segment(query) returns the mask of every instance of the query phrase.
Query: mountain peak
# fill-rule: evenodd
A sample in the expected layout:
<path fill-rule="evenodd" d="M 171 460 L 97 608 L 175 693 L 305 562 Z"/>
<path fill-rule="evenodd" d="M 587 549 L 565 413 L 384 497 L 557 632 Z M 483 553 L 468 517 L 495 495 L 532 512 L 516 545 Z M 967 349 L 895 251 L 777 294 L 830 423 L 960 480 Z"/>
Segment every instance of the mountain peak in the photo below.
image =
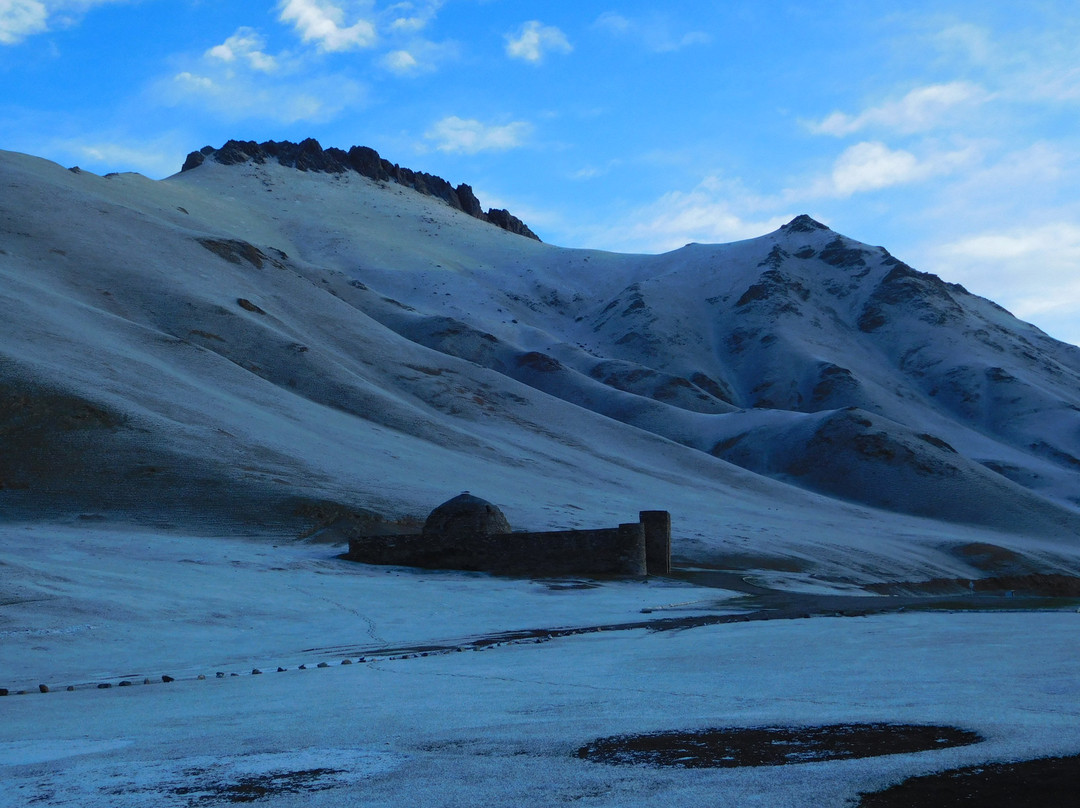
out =
<path fill-rule="evenodd" d="M 392 181 L 421 193 L 439 198 L 452 207 L 510 232 L 540 241 L 539 237 L 523 222 L 505 209 L 490 209 L 485 213 L 471 187 L 464 183 L 455 187 L 441 177 L 401 167 L 384 159 L 372 148 L 354 145 L 347 151 L 333 147 L 323 148 L 316 139 L 308 138 L 299 143 L 270 141 L 262 142 L 229 140 L 219 149 L 207 146 L 188 155 L 182 167 L 181 172 L 199 168 L 208 158 L 224 166 L 251 162 L 262 164 L 274 159 L 281 165 L 303 171 L 339 174 L 352 171 L 379 182 Z"/>
<path fill-rule="evenodd" d="M 814 219 L 805 213 L 797 216 L 780 228 L 782 231 L 791 232 L 812 232 L 818 230 L 829 230 L 830 228 Z"/>

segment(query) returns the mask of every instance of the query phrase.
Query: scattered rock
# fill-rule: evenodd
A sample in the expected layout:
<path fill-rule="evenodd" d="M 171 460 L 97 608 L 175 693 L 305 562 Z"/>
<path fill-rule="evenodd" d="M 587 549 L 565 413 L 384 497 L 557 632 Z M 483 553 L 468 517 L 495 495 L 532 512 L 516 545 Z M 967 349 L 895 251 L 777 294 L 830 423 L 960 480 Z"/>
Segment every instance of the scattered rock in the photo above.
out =
<path fill-rule="evenodd" d="M 238 298 L 237 303 L 240 307 L 248 311 L 259 314 L 264 315 L 267 313 L 258 306 L 245 298 Z"/>
<path fill-rule="evenodd" d="M 245 241 L 233 239 L 223 239 L 197 238 L 198 243 L 206 249 L 231 263 L 238 264 L 246 262 L 258 269 L 262 268 L 265 261 L 271 260 L 256 247 Z"/>

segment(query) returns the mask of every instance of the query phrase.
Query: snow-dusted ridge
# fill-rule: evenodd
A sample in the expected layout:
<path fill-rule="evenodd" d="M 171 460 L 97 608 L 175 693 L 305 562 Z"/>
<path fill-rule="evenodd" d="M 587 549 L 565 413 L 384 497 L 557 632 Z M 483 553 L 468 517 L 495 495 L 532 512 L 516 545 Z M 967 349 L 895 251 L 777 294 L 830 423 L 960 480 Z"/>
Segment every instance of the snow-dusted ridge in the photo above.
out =
<path fill-rule="evenodd" d="M 120 514 L 172 524 L 279 528 L 299 532 L 345 509 L 366 512 L 373 523 L 423 514 L 447 496 L 465 487 L 499 503 L 517 528 L 596 526 L 626 519 L 642 508 L 668 508 L 675 516 L 676 556 L 695 561 L 791 556 L 823 574 L 890 579 L 979 574 L 948 548 L 981 541 L 1017 547 L 1040 569 L 1071 568 L 1080 521 L 1080 349 L 1055 341 L 996 306 L 802 216 L 766 236 L 728 245 L 692 245 L 658 257 L 563 249 L 514 235 L 411 188 L 348 171 L 306 171 L 246 153 L 247 160 L 209 160 L 158 183 L 133 174 L 100 177 L 9 152 L 1 156 L 2 210 L 3 429 L 12 448 L 0 460 L 0 509 L 10 516 Z"/>
<path fill-rule="evenodd" d="M 504 209 L 489 209 L 485 212 L 470 186 L 464 183 L 454 187 L 443 178 L 423 172 L 417 172 L 384 159 L 371 147 L 353 146 L 347 151 L 333 147 L 324 150 L 316 140 L 309 138 L 299 143 L 268 141 L 262 142 L 229 140 L 219 149 L 209 146 L 189 154 L 181 170 L 185 171 L 198 168 L 207 158 L 227 166 L 252 161 L 258 165 L 272 159 L 281 165 L 299 170 L 336 174 L 352 171 L 379 182 L 393 182 L 439 199 L 479 220 L 489 222 L 503 229 L 536 240 L 540 240 L 525 223 Z"/>

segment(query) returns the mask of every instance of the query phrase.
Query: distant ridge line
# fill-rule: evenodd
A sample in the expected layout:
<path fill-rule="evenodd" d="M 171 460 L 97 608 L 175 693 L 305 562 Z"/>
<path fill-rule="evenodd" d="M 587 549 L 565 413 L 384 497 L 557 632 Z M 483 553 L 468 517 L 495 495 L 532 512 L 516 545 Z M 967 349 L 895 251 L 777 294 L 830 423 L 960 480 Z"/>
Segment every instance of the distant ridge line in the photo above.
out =
<path fill-rule="evenodd" d="M 401 167 L 384 159 L 372 147 L 354 146 L 347 151 L 333 147 L 323 148 L 316 139 L 308 138 L 299 143 L 271 141 L 262 142 L 229 140 L 219 149 L 207 146 L 188 155 L 180 171 L 187 171 L 202 165 L 208 157 L 223 165 L 233 165 L 250 161 L 262 164 L 273 158 L 281 165 L 304 171 L 339 173 L 353 171 L 376 181 L 391 181 L 442 200 L 451 206 L 476 218 L 493 224 L 509 232 L 539 241 L 539 237 L 523 222 L 507 210 L 491 208 L 485 213 L 471 186 L 464 183 L 454 187 L 442 177 Z"/>

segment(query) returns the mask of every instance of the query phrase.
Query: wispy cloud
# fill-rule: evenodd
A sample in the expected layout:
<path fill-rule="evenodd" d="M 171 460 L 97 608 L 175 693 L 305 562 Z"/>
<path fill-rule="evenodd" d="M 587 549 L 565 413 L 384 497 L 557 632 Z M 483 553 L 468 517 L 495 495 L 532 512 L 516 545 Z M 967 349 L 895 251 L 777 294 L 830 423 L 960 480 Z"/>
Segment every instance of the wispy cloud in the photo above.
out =
<path fill-rule="evenodd" d="M 1080 279 L 1075 270 L 1080 264 L 1080 226 L 1074 221 L 1055 221 L 1036 226 L 982 231 L 941 243 L 929 251 L 936 269 L 977 291 L 994 288 L 996 300 L 1022 319 L 1032 318 L 1056 326 L 1055 335 L 1080 344 L 1080 326 L 1075 315 L 1080 309 Z"/>
<path fill-rule="evenodd" d="M 707 243 L 727 242 L 757 236 L 775 229 L 792 218 L 793 214 L 777 211 L 773 200 L 763 200 L 747 190 L 739 181 L 708 175 L 692 190 L 673 190 L 628 211 L 620 212 L 614 220 L 587 229 L 581 233 L 588 245 L 623 251 L 658 253 L 678 248 L 692 242 Z"/>
<path fill-rule="evenodd" d="M 572 46 L 563 32 L 556 27 L 546 25 L 534 20 L 526 23 L 514 33 L 506 35 L 506 52 L 509 57 L 526 61 L 535 64 L 541 63 L 548 52 L 567 53 L 572 52 Z"/>
<path fill-rule="evenodd" d="M 975 146 L 947 149 L 924 146 L 918 154 L 906 149 L 894 149 L 879 141 L 865 141 L 850 146 L 836 157 L 828 174 L 784 191 L 781 198 L 790 203 L 823 198 L 846 198 L 856 194 L 920 182 L 955 172 L 977 160 L 978 151 Z"/>
<path fill-rule="evenodd" d="M 808 124 L 813 133 L 840 136 L 847 136 L 868 128 L 882 129 L 907 134 L 927 131 L 942 125 L 960 109 L 974 107 L 990 99 L 990 94 L 975 84 L 963 80 L 949 83 L 930 85 L 912 90 L 899 99 L 874 106 L 854 115 L 835 111 L 819 122 Z"/>
<path fill-rule="evenodd" d="M 384 13 L 387 18 L 386 26 L 388 30 L 400 33 L 412 34 L 420 31 L 427 27 L 435 18 L 438 11 L 443 5 L 443 0 L 427 0 L 427 2 L 402 2 L 394 4 Z"/>
<path fill-rule="evenodd" d="M 374 21 L 362 17 L 347 25 L 345 12 L 342 7 L 326 0 L 281 0 L 279 20 L 293 26 L 304 42 L 313 43 L 322 51 L 335 52 L 369 48 L 375 44 L 378 38 Z"/>
<path fill-rule="evenodd" d="M 226 39 L 224 43 L 211 48 L 206 52 L 207 56 L 227 63 L 238 62 L 246 62 L 251 69 L 262 72 L 273 72 L 277 67 L 277 58 L 264 53 L 265 41 L 261 35 L 253 29 L 247 27 L 243 27 L 238 29 L 234 35 Z"/>
<path fill-rule="evenodd" d="M 167 105 L 180 105 L 200 108 L 226 121 L 265 120 L 288 124 L 301 121 L 324 122 L 336 118 L 343 110 L 357 108 L 365 98 L 365 89 L 356 82 L 328 76 L 278 83 L 272 86 L 256 80 L 250 75 L 208 75 L 204 73 L 181 71 L 168 80 L 157 84 L 155 95 Z"/>
<path fill-rule="evenodd" d="M 33 35 L 45 32 L 55 27 L 67 27 L 77 24 L 84 14 L 95 6 L 116 2 L 124 2 L 128 0 L 0 0 L 0 44 L 7 45 L 16 44 Z"/>
<path fill-rule="evenodd" d="M 501 125 L 487 125 L 476 119 L 465 119 L 455 116 L 449 116 L 435 123 L 425 136 L 428 140 L 432 140 L 439 151 L 473 154 L 483 151 L 503 151 L 520 147 L 532 132 L 533 128 L 531 124 L 519 121 Z"/>
<path fill-rule="evenodd" d="M 14 44 L 31 35 L 47 30 L 48 11 L 44 4 L 38 0 L 8 0 L 0 6 L 0 43 L 7 44 Z"/>
<path fill-rule="evenodd" d="M 224 120 L 260 119 L 287 123 L 330 120 L 346 109 L 353 108 L 362 103 L 365 93 L 363 86 L 346 77 L 332 73 L 309 71 L 306 57 L 285 52 L 271 54 L 266 52 L 263 37 L 253 29 L 242 27 L 220 44 L 209 48 L 199 58 L 182 63 L 183 68 L 153 85 L 150 98 L 157 103 L 202 109 Z"/>
<path fill-rule="evenodd" d="M 459 46 L 453 42 L 436 43 L 422 38 L 413 38 L 401 46 L 384 54 L 378 62 L 385 69 L 400 76 L 413 76 L 437 71 L 443 63 L 458 58 Z"/>
<path fill-rule="evenodd" d="M 91 167 L 105 171 L 134 171 L 153 177 L 162 177 L 178 172 L 182 163 L 178 158 L 186 147 L 186 141 L 179 136 L 167 135 L 148 140 L 130 141 L 123 139 L 93 138 L 74 140 L 58 140 L 53 143 L 53 148 L 69 153 L 74 162 L 84 167 Z"/>
<path fill-rule="evenodd" d="M 708 33 L 700 31 L 684 31 L 678 34 L 672 30 L 672 23 L 665 17 L 658 15 L 648 18 L 630 18 L 614 12 L 605 12 L 594 22 L 594 27 L 611 35 L 634 40 L 652 52 L 665 53 L 677 51 L 689 46 L 711 43 L 712 37 Z"/>

